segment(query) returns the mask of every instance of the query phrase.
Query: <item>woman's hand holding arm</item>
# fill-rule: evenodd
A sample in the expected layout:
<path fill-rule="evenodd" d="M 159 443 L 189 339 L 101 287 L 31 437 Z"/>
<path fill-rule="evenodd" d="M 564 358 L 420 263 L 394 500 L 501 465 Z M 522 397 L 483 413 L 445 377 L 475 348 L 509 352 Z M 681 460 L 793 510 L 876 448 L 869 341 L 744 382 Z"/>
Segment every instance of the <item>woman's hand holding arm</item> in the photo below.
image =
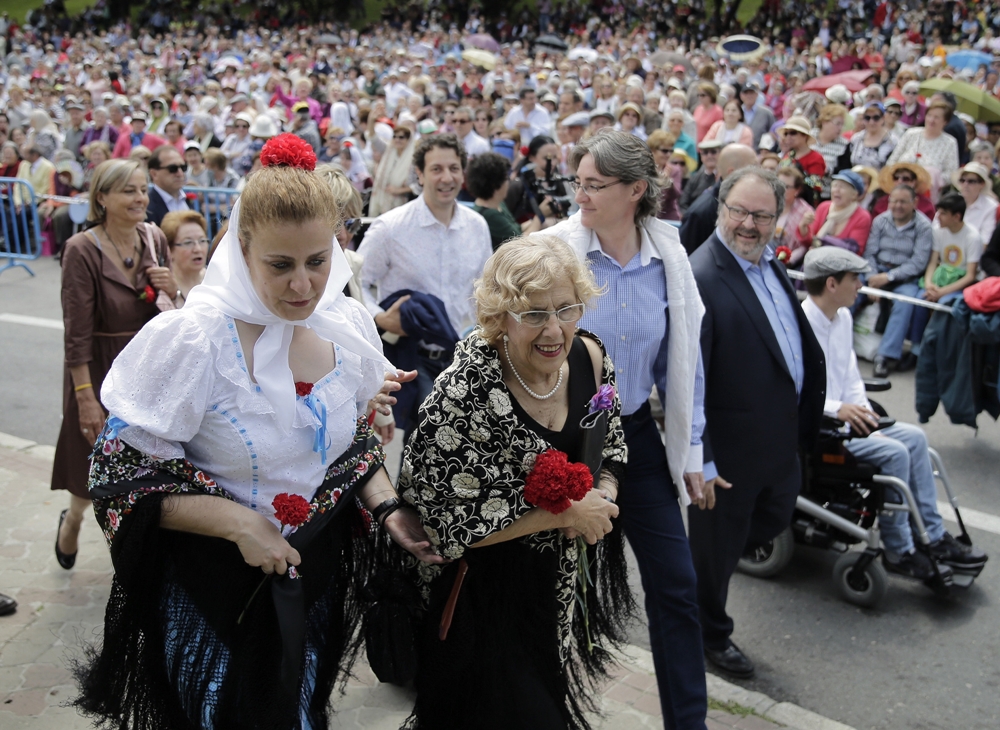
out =
<path fill-rule="evenodd" d="M 260 567 L 265 574 L 273 573 L 284 574 L 290 564 L 296 566 L 302 561 L 299 553 L 291 547 L 274 524 L 262 515 L 242 505 L 223 498 L 207 495 L 169 495 L 164 499 L 160 524 L 162 528 L 225 539 L 236 544 L 248 565 Z"/>

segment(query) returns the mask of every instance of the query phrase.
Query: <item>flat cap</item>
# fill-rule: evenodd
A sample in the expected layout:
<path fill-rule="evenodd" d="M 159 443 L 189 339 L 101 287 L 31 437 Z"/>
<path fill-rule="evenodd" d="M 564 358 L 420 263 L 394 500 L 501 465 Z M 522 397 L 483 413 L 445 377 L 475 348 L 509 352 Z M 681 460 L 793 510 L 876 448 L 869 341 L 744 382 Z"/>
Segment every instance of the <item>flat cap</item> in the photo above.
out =
<path fill-rule="evenodd" d="M 584 127 L 589 126 L 590 116 L 586 111 L 581 111 L 566 116 L 561 123 L 561 126 L 568 127 L 578 126 Z"/>
<path fill-rule="evenodd" d="M 869 272 L 869 265 L 863 258 L 851 252 L 836 246 L 823 246 L 811 249 L 806 254 L 803 266 L 803 271 L 807 279 L 823 278 L 844 272 L 865 273 Z"/>

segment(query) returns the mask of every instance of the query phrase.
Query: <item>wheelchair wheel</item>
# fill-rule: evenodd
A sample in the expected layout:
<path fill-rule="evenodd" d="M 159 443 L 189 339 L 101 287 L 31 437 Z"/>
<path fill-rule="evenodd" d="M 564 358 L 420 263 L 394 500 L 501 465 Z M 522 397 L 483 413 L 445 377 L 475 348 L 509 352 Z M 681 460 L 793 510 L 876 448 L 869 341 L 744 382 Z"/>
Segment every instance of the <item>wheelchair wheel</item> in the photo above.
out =
<path fill-rule="evenodd" d="M 773 541 L 757 548 L 752 554 L 746 554 L 738 561 L 738 567 L 741 572 L 759 578 L 769 578 L 778 574 L 790 563 L 794 550 L 794 536 L 790 526 L 773 539 Z"/>
<path fill-rule="evenodd" d="M 871 562 L 860 576 L 851 576 L 851 572 L 861 556 L 859 552 L 847 552 L 838 559 L 833 570 L 833 578 L 840 594 L 844 600 L 858 606 L 871 608 L 876 607 L 882 600 L 888 591 L 888 575 L 881 563 L 876 560 Z"/>

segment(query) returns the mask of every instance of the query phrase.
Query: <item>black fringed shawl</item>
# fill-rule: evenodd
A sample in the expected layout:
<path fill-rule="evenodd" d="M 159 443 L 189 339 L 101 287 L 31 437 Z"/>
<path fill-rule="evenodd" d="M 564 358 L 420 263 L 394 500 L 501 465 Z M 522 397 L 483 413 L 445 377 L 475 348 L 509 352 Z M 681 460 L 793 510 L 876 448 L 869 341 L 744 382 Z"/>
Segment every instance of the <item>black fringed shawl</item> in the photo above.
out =
<path fill-rule="evenodd" d="M 456 347 L 454 363 L 437 378 L 432 392 L 421 407 L 419 424 L 407 443 L 399 486 L 401 496 L 418 509 L 427 534 L 443 556 L 458 560 L 472 545 L 508 527 L 534 507 L 524 499 L 524 482 L 538 455 L 551 447 L 545 440 L 521 422 L 511 405 L 511 394 L 504 383 L 498 351 L 475 332 Z M 608 649 L 625 641 L 626 626 L 635 606 L 628 584 L 621 525 L 617 523 L 612 533 L 586 552 L 594 585 L 587 592 L 588 620 L 585 627 L 577 590 L 581 554 L 577 542 L 552 529 L 518 539 L 537 553 L 557 551 L 556 587 L 558 658 L 562 667 L 562 684 L 569 727 L 588 728 L 584 712 L 594 709 L 592 688 L 612 659 Z M 628 454 L 620 419 L 621 405 L 616 392 L 603 452 L 604 465 L 620 475 Z M 425 607 L 430 599 L 432 585 L 442 574 L 442 566 L 419 564 L 416 568 Z M 600 383 L 615 386 L 613 365 L 605 352 Z M 579 330 L 578 334 L 601 343 L 596 336 Z M 594 648 L 587 649 L 587 626 Z"/>
<path fill-rule="evenodd" d="M 110 547 L 115 573 L 105 617 L 103 646 L 88 649 L 86 660 L 76 671 L 81 693 L 74 704 L 105 727 L 138 730 L 191 730 L 208 726 L 216 730 L 279 730 L 298 728 L 302 711 L 316 730 L 328 728 L 328 699 L 338 679 L 343 682 L 361 644 L 357 628 L 367 606 L 362 591 L 373 566 L 375 538 L 371 522 L 355 495 L 385 459 L 365 419 L 360 419 L 352 446 L 328 469 L 325 480 L 312 499 L 309 519 L 287 539 L 300 553 L 299 579 L 267 575 L 245 563 L 237 546 L 230 541 L 159 528 L 162 500 L 169 494 L 201 494 L 232 498 L 186 459 L 157 460 L 129 446 L 108 429 L 96 444 L 90 477 L 90 489 L 98 519 Z M 309 708 L 303 709 L 305 672 L 316 677 Z"/>

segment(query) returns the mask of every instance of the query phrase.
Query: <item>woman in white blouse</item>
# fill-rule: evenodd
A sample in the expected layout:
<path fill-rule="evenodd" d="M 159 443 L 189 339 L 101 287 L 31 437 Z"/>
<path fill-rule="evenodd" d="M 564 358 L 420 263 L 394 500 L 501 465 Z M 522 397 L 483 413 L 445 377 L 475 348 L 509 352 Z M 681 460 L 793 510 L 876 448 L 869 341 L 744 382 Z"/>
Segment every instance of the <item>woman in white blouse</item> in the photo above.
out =
<path fill-rule="evenodd" d="M 898 162 L 907 162 L 919 164 L 932 172 L 937 171 L 938 185 L 947 180 L 959 168 L 959 153 L 957 141 L 949 134 L 944 132 L 944 128 L 950 120 L 953 113 L 949 105 L 941 101 L 934 101 L 927 108 L 923 127 L 915 127 L 905 132 L 888 160 L 888 164 L 894 164 Z"/>
<path fill-rule="evenodd" d="M 185 308 L 164 314 L 164 322 L 143 329 L 115 362 L 101 392 L 110 417 L 96 448 L 89 489 L 116 567 L 101 651 L 80 672 L 80 709 L 124 727 L 140 715 L 153 727 L 221 727 L 326 728 L 330 690 L 354 659 L 353 637 L 366 605 L 363 592 L 373 566 L 376 523 L 403 547 L 427 562 L 444 562 L 433 550 L 414 511 L 401 510 L 368 422 L 368 402 L 379 395 L 387 365 L 373 321 L 363 306 L 342 293 L 352 272 L 334 236 L 340 224 L 334 192 L 312 170 L 286 166 L 308 155 L 297 149 L 281 167 L 265 167 L 249 179 L 201 286 L 191 290 Z M 283 134 L 285 148 L 308 145 Z"/>

